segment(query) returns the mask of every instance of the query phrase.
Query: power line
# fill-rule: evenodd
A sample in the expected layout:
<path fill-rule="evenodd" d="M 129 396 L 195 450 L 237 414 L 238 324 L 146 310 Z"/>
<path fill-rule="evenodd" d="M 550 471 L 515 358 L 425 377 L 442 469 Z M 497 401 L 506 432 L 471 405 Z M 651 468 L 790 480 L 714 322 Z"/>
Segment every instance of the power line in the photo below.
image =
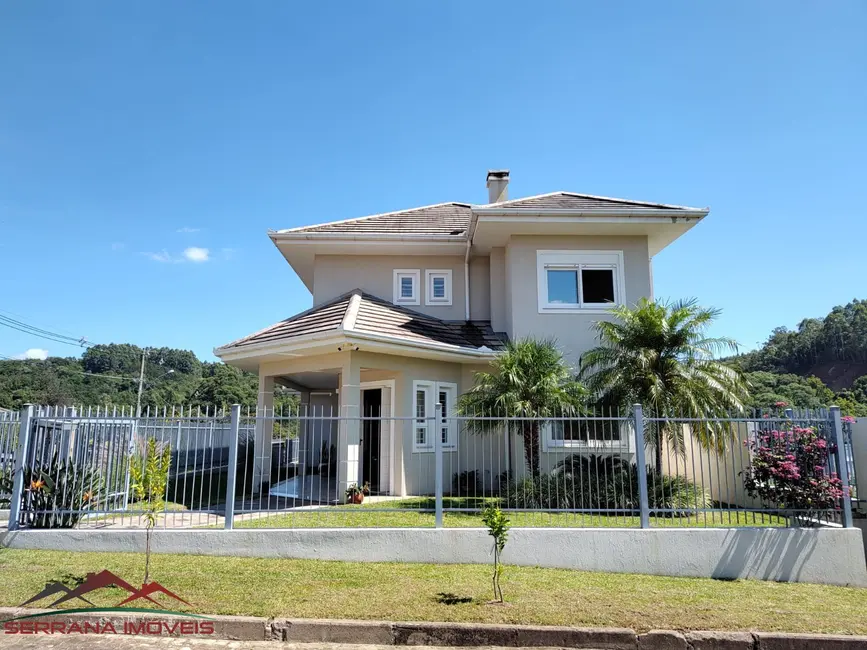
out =
<path fill-rule="evenodd" d="M 48 325 L 52 331 L 58 332 L 63 336 L 77 340 L 79 338 L 68 331 L 53 324 Z M 0 309 L 0 314 L 4 314 L 14 320 L 22 321 L 27 320 L 27 316 L 13 312 L 4 309 Z"/>
<path fill-rule="evenodd" d="M 57 370 L 87 376 L 116 380 L 137 382 L 137 378 L 132 377 L 114 376 L 97 373 L 93 373 L 82 371 L 73 370 L 62 366 L 56 368 Z"/>
<path fill-rule="evenodd" d="M 54 332 L 30 325 L 22 321 L 0 314 L 0 320 L 7 321 L 16 325 L 30 329 L 36 332 L 42 333 L 47 335 L 54 336 L 72 341 L 78 342 L 82 340 L 80 337 L 74 337 Z"/>
<path fill-rule="evenodd" d="M 80 347 L 89 347 L 93 345 L 84 338 L 77 338 L 64 335 L 37 327 L 7 316 L 0 314 L 0 325 L 34 336 L 55 342 Z"/>

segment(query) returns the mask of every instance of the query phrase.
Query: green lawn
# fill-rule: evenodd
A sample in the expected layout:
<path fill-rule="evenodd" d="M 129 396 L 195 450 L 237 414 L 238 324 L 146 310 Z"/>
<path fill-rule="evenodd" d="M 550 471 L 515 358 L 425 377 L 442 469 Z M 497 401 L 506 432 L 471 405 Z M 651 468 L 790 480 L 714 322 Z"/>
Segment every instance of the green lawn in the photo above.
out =
<path fill-rule="evenodd" d="M 164 555 L 153 556 L 150 577 L 194 604 L 194 612 L 304 618 L 347 618 L 428 621 L 453 621 L 588 626 L 623 626 L 643 631 L 651 628 L 751 630 L 867 634 L 867 589 L 746 581 L 723 581 L 585 572 L 506 566 L 502 584 L 509 607 L 486 605 L 490 595 L 490 566 L 327 562 L 323 561 Z M 141 554 L 75 553 L 0 549 L 0 606 L 16 606 L 42 589 L 48 580 L 80 580 L 86 573 L 107 569 L 134 584 L 142 579 L 145 558 Z M 125 591 L 104 590 L 94 593 L 94 604 L 108 606 L 116 604 Z M 163 603 L 174 610 L 175 603 Z"/>
<path fill-rule="evenodd" d="M 430 527 L 434 525 L 434 498 L 418 497 L 377 503 L 357 505 L 332 506 L 319 509 L 272 515 L 265 514 L 244 519 L 239 518 L 235 523 L 236 528 L 389 527 Z M 640 527 L 640 521 L 638 516 L 573 513 L 522 512 L 508 512 L 511 525 L 517 527 L 570 527 L 581 528 L 604 527 Z M 687 527 L 786 526 L 786 518 L 775 516 L 733 511 L 700 513 L 689 517 L 651 517 L 652 527 Z M 494 502 L 498 499 L 444 497 L 444 515 L 443 522 L 445 527 L 483 527 L 479 512 L 450 512 L 447 508 L 482 508 L 488 502 Z"/>

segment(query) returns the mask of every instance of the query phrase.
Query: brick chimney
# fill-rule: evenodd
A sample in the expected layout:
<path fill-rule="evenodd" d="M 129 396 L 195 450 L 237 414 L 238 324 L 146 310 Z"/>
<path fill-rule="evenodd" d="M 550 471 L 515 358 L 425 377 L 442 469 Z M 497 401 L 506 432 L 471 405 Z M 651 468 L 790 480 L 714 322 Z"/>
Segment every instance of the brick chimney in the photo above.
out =
<path fill-rule="evenodd" d="M 487 186 L 489 194 L 489 203 L 496 203 L 504 201 L 508 199 L 509 170 L 489 170 L 487 174 Z"/>

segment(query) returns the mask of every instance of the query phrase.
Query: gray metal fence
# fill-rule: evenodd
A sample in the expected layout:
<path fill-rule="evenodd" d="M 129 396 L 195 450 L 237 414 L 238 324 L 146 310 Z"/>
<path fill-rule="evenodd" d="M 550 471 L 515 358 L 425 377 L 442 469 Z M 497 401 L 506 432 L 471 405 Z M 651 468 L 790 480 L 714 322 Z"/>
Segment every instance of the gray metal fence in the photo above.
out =
<path fill-rule="evenodd" d="M 20 413 L 16 411 L 0 411 L 0 477 L 11 476 L 15 462 L 15 455 L 18 445 L 18 435 L 20 427 Z M 5 480 L 0 485 L 0 501 L 11 498 L 11 487 L 7 487 Z"/>
<path fill-rule="evenodd" d="M 169 409 L 135 418 L 129 409 L 28 408 L 17 414 L 0 414 L 0 468 L 10 489 L 10 527 L 144 527 L 150 502 L 135 490 L 136 468 L 167 457 L 167 472 L 155 524 L 160 527 L 478 527 L 483 509 L 494 505 L 506 511 L 513 526 L 606 527 L 851 526 L 851 498 L 856 490 L 849 429 L 837 409 L 819 412 L 778 411 L 726 418 L 702 418 L 647 412 L 640 408 L 583 413 L 551 413 L 545 418 L 511 417 L 496 413 L 444 414 L 438 404 L 432 417 L 423 411 L 403 417 L 375 411 L 353 417 L 341 416 L 328 407 L 302 406 L 285 411 Z M 801 500 L 784 499 L 770 487 L 797 479 L 811 493 Z M 806 459 L 821 459 L 821 465 L 805 466 Z"/>

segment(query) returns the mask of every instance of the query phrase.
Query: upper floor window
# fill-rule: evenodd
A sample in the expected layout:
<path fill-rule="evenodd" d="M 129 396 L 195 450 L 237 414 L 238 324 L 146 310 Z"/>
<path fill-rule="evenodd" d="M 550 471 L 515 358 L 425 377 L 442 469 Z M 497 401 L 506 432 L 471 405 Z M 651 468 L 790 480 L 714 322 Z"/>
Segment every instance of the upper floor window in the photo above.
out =
<path fill-rule="evenodd" d="M 538 308 L 540 312 L 601 311 L 624 302 L 623 255 L 621 251 L 537 251 Z"/>
<path fill-rule="evenodd" d="M 452 305 L 452 270 L 426 270 L 426 305 Z"/>
<path fill-rule="evenodd" d="M 420 305 L 420 270 L 395 269 L 394 274 L 394 293 L 393 302 L 397 304 Z"/>

